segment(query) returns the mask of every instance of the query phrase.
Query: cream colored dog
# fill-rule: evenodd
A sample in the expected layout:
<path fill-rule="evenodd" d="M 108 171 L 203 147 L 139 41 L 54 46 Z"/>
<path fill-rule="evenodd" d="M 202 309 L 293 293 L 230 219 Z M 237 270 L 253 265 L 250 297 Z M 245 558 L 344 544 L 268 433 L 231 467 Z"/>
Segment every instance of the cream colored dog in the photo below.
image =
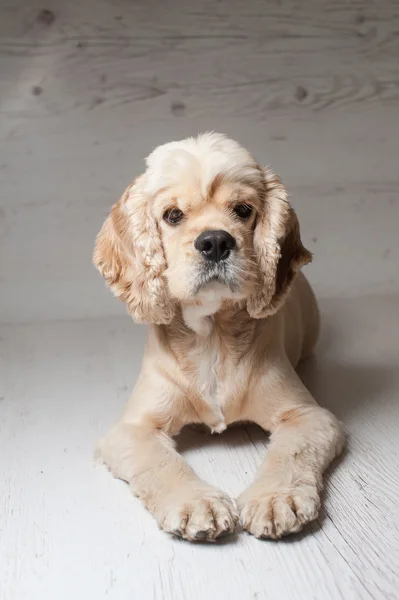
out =
<path fill-rule="evenodd" d="M 114 476 L 127 481 L 164 530 L 191 541 L 212 540 L 233 531 L 240 515 L 243 528 L 257 537 L 277 538 L 299 530 L 318 515 L 323 472 L 344 446 L 340 425 L 331 413 L 318 406 L 295 372 L 297 363 L 312 352 L 319 330 L 318 310 L 313 293 L 299 269 L 312 259 L 310 253 L 302 246 L 297 218 L 287 199 L 286 191 L 276 174 L 260 167 L 243 147 L 220 134 L 211 133 L 159 146 L 147 159 L 147 171 L 128 187 L 98 234 L 93 261 L 115 295 L 124 301 L 133 320 L 150 324 L 148 341 L 140 376 L 122 419 L 101 442 L 99 452 Z M 270 447 L 253 484 L 234 502 L 226 494 L 201 480 L 176 451 L 172 439 L 187 424 L 202 423 L 218 434 L 237 421 L 252 421 L 271 433 Z"/>

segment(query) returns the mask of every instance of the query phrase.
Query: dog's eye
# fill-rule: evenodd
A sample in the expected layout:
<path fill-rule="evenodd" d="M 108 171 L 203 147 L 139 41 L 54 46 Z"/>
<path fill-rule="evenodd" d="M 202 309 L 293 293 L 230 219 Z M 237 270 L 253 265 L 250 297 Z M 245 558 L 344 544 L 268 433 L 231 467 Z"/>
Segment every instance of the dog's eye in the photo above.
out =
<path fill-rule="evenodd" d="M 244 220 L 248 219 L 251 216 L 253 209 L 252 207 L 246 204 L 238 204 L 234 209 L 234 211 L 237 215 L 240 218 Z"/>
<path fill-rule="evenodd" d="M 183 218 L 184 214 L 181 210 L 176 208 L 166 210 L 163 216 L 163 219 L 170 224 L 174 225 L 179 223 Z"/>

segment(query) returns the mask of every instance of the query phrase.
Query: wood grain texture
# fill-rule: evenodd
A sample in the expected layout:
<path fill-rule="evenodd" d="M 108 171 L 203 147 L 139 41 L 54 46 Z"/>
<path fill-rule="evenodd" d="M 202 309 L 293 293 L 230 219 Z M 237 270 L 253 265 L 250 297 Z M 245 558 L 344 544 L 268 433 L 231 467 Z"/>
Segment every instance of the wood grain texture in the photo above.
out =
<path fill-rule="evenodd" d="M 0 321 L 13 322 L 123 315 L 123 308 L 111 298 L 90 265 L 93 240 L 111 204 L 143 167 L 143 159 L 157 144 L 209 129 L 223 130 L 250 148 L 261 163 L 270 164 L 283 176 L 306 231 L 305 242 L 329 261 L 329 281 L 317 265 L 311 273 L 317 289 L 325 296 L 338 295 L 349 286 L 351 293 L 394 292 L 399 245 L 381 244 L 369 231 L 374 218 L 389 240 L 398 215 L 399 85 L 399 0 L 362 1 L 292 0 L 276 2 L 230 0 L 189 2 L 181 0 L 138 2 L 127 0 L 86 0 L 80 3 L 55 0 L 46 3 L 1 0 L 0 39 L 0 256 Z M 337 235 L 341 236 L 340 251 L 352 261 L 333 261 Z M 357 266 L 368 254 L 373 278 Z M 52 303 L 42 303 L 45 296 L 52 296 Z M 334 230 L 328 227 L 330 216 L 334 221 Z M 353 226 L 358 234 L 353 243 Z"/>
<path fill-rule="evenodd" d="M 1 360 L 0 449 L 2 476 L 0 482 L 0 600 L 19 600 L 87 598 L 123 600 L 128 597 L 163 600 L 248 599 L 396 599 L 399 580 L 396 566 L 399 560 L 397 496 L 399 492 L 398 443 L 397 439 L 399 367 L 397 359 L 398 322 L 397 317 L 398 296 L 371 297 L 323 301 L 324 327 L 316 361 L 303 366 L 302 376 L 322 404 L 332 409 L 344 423 L 350 440 L 345 458 L 329 472 L 322 516 L 301 535 L 278 542 L 262 542 L 243 533 L 218 545 L 192 545 L 169 537 L 157 529 L 156 524 L 124 483 L 114 480 L 104 468 L 92 465 L 92 452 L 96 441 L 119 415 L 138 372 L 146 330 L 133 325 L 129 319 L 100 320 L 1 327 Z M 235 496 L 250 482 L 267 447 L 267 438 L 258 428 L 252 427 L 229 430 L 219 437 L 185 430 L 179 440 L 179 448 L 201 476 Z M 379 312 L 378 326 L 367 326 Z"/>
<path fill-rule="evenodd" d="M 398 394 L 399 216 L 399 2 L 395 0 L 272 0 L 169 1 L 85 0 L 81 2 L 0 0 L 0 323 L 0 443 L 0 600 L 84 599 L 229 600 L 397 600 L 399 552 Z M 125 310 L 111 296 L 90 264 L 94 238 L 112 203 L 143 166 L 143 159 L 157 144 L 209 129 L 224 131 L 251 149 L 260 162 L 272 165 L 283 177 L 300 218 L 305 244 L 316 256 L 307 273 L 322 301 L 323 331 L 317 361 L 304 366 L 301 374 L 318 399 L 344 422 L 349 441 L 346 456 L 329 473 L 322 516 L 303 535 L 278 542 L 261 542 L 242 534 L 215 546 L 191 545 L 164 536 L 126 486 L 92 463 L 94 444 L 120 414 L 139 369 L 146 330 L 121 317 Z M 267 447 L 267 437 L 254 427 L 231 430 L 217 438 L 186 430 L 178 441 L 181 451 L 202 476 L 235 496 L 249 483 Z"/>

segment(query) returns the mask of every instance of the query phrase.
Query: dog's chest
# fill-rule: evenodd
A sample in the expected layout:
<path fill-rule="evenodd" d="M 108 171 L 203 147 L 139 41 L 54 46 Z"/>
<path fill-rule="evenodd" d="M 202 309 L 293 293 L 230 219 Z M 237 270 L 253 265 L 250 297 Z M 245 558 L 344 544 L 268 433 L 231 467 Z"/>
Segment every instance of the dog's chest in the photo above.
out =
<path fill-rule="evenodd" d="M 197 360 L 197 384 L 202 396 L 207 402 L 208 404 L 220 406 L 223 400 L 220 396 L 221 392 L 222 376 L 221 353 L 219 348 L 214 344 L 208 344 L 199 349 Z"/>
<path fill-rule="evenodd" d="M 207 406 L 209 415 L 209 422 L 206 422 L 214 432 L 222 432 L 226 427 L 226 422 L 224 412 L 231 398 L 232 392 L 234 385 L 234 375 L 231 363 L 225 349 L 212 335 L 207 340 L 193 350 L 190 357 L 192 366 L 193 381 L 197 394 Z"/>

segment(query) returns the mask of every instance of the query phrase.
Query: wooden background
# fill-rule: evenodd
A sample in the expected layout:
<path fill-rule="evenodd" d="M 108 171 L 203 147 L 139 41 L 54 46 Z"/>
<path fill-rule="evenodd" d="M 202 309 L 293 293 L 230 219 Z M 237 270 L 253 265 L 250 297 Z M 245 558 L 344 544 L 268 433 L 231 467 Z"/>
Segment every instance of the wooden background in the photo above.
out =
<path fill-rule="evenodd" d="M 395 0 L 140 0 L 0 0 L 0 323 L 0 510 L 0 600 L 211 600 L 397 600 L 399 596 L 398 428 L 399 352 L 399 2 Z M 317 360 L 306 367 L 302 375 L 322 405 L 329 407 L 344 423 L 349 438 L 346 456 L 329 474 L 324 508 L 319 520 L 299 536 L 279 542 L 261 542 L 242 534 L 215 546 L 188 545 L 163 535 L 125 486 L 91 463 L 95 442 L 117 418 L 138 373 L 146 329 L 134 326 L 90 265 L 94 238 L 113 201 L 143 168 L 143 159 L 157 144 L 210 129 L 223 131 L 246 145 L 262 163 L 270 164 L 283 176 L 300 219 L 305 244 L 316 256 L 306 271 L 320 298 L 324 324 Z M 265 451 L 267 438 L 251 426 L 215 438 L 186 432 L 179 441 L 180 448 L 201 475 L 235 496 L 249 483 Z"/>
<path fill-rule="evenodd" d="M 143 159 L 157 144 L 212 128 L 227 133 L 249 147 L 261 163 L 271 164 L 284 178 L 301 219 L 306 242 L 318 259 L 309 271 L 320 295 L 352 294 L 395 289 L 399 246 L 389 241 L 397 236 L 397 215 L 399 112 L 399 4 L 397 0 L 301 0 L 275 1 L 110 0 L 52 1 L 44 5 L 37 0 L 1 0 L 0 39 L 0 174 L 1 180 L 0 315 L 3 322 L 77 318 L 123 314 L 123 309 L 109 295 L 91 267 L 92 242 L 106 213 L 129 181 L 143 169 Z M 385 231 L 384 240 L 376 237 L 374 227 Z M 367 255 L 371 274 L 361 267 Z"/>

